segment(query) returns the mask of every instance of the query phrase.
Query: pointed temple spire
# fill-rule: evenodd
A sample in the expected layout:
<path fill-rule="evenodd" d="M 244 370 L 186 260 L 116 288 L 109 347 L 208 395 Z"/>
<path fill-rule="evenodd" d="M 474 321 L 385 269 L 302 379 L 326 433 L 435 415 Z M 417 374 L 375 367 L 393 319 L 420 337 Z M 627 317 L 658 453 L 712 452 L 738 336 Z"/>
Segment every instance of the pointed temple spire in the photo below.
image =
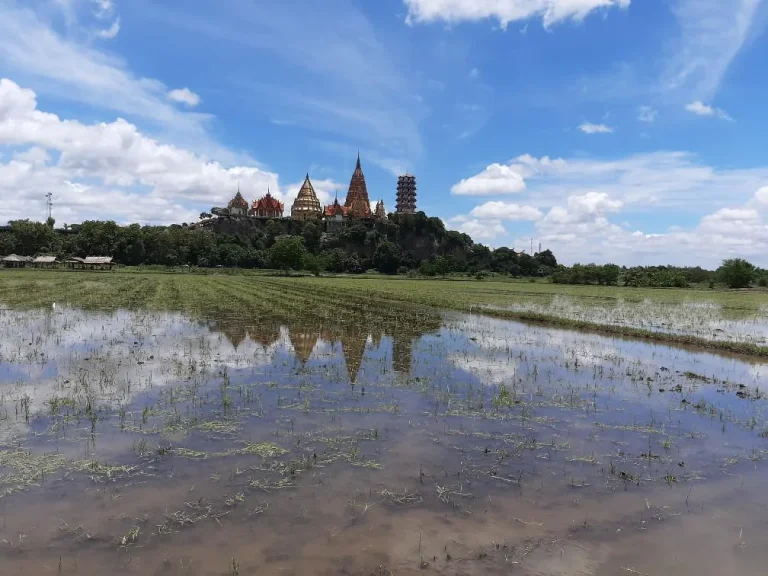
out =
<path fill-rule="evenodd" d="M 371 210 L 367 187 L 361 165 L 359 151 L 355 169 L 352 176 L 344 206 L 349 209 L 349 217 L 357 219 L 364 219 L 371 218 Z"/>

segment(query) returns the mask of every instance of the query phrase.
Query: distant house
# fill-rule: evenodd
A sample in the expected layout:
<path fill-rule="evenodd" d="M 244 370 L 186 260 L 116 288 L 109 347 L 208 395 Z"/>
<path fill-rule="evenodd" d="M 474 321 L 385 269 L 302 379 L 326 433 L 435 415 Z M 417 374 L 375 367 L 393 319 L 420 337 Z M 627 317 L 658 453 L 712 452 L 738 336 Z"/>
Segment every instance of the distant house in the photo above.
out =
<path fill-rule="evenodd" d="M 103 269 L 107 268 L 111 269 L 115 264 L 115 263 L 112 257 L 104 256 L 88 256 L 84 258 L 78 257 L 72 257 L 64 261 L 65 266 L 71 268 L 94 269 L 98 268 Z"/>
<path fill-rule="evenodd" d="M 84 268 L 84 259 L 79 257 L 73 257 L 64 261 L 65 266 L 71 268 Z"/>
<path fill-rule="evenodd" d="M 33 261 L 32 257 L 23 256 L 19 256 L 15 254 L 11 254 L 3 258 L 2 261 L 6 268 L 22 268 Z"/>
<path fill-rule="evenodd" d="M 85 267 L 94 268 L 107 268 L 111 269 L 114 266 L 113 257 L 107 256 L 87 256 L 84 260 Z"/>
<path fill-rule="evenodd" d="M 57 258 L 54 256 L 37 256 L 32 262 L 33 266 L 38 267 L 54 267 L 57 262 Z"/>

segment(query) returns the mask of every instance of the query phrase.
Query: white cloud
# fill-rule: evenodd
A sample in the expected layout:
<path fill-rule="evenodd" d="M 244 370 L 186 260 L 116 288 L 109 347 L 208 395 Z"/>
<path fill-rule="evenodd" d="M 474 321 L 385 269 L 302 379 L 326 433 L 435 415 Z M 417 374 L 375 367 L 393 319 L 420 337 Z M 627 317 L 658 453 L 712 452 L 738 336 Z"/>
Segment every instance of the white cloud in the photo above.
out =
<path fill-rule="evenodd" d="M 110 18 L 114 11 L 115 7 L 113 0 L 90 0 L 94 6 L 93 10 L 94 14 L 97 18 L 104 19 Z"/>
<path fill-rule="evenodd" d="M 205 131 L 210 116 L 178 110 L 166 97 L 167 88 L 156 79 L 136 77 L 118 57 L 100 51 L 88 43 L 79 43 L 76 39 L 64 36 L 53 29 L 46 20 L 30 9 L 17 8 L 16 2 L 0 2 L 0 68 L 38 93 L 71 100 L 101 110 L 110 110 L 129 117 L 148 121 L 174 135 L 187 146 L 232 162 L 243 160 L 242 155 L 235 154 L 213 141 Z"/>
<path fill-rule="evenodd" d="M 536 221 L 543 217 L 543 213 L 535 207 L 496 201 L 491 201 L 475 207 L 471 212 L 471 216 L 480 219 L 520 221 Z"/>
<path fill-rule="evenodd" d="M 119 34 L 120 30 L 120 18 L 117 18 L 111 25 L 109 28 L 101 30 L 97 32 L 97 36 L 102 39 L 114 39 Z"/>
<path fill-rule="evenodd" d="M 201 101 L 199 95 L 186 88 L 174 89 L 167 93 L 167 97 L 174 102 L 182 103 L 189 107 L 195 107 L 199 105 Z"/>
<path fill-rule="evenodd" d="M 123 222 L 131 221 L 165 223 L 189 220 L 200 210 L 223 204 L 232 196 L 238 184 L 249 198 L 259 196 L 269 187 L 278 198 L 283 198 L 277 175 L 252 166 L 226 166 L 179 147 L 163 143 L 142 133 L 133 125 L 121 118 L 109 123 L 86 124 L 73 120 L 64 120 L 38 109 L 35 93 L 7 79 L 0 79 L 0 145 L 14 149 L 28 147 L 6 163 L 0 163 L 0 196 L 6 200 L 0 205 L 0 221 L 17 218 L 36 217 L 33 206 L 42 204 L 42 191 L 54 193 L 58 221 L 74 222 L 86 218 L 113 218 Z"/>
<path fill-rule="evenodd" d="M 511 194 L 522 192 L 526 187 L 523 176 L 512 166 L 495 163 L 490 165 L 482 172 L 470 178 L 462 180 L 451 188 L 451 193 L 458 195 L 488 195 Z"/>
<path fill-rule="evenodd" d="M 653 108 L 649 106 L 640 106 L 638 113 L 638 120 L 642 122 L 648 123 L 652 123 L 656 120 L 658 115 L 658 111 Z"/>
<path fill-rule="evenodd" d="M 723 110 L 705 104 L 700 101 L 695 101 L 686 105 L 685 108 L 687 111 L 700 116 L 712 116 L 727 120 L 731 120 L 731 117 Z"/>
<path fill-rule="evenodd" d="M 768 268 L 768 231 L 765 220 L 768 216 L 768 166 L 734 169 L 723 169 L 702 163 L 694 154 L 665 151 L 607 160 L 584 158 L 554 159 L 521 155 L 505 165 L 524 178 L 526 187 L 521 196 L 524 204 L 547 214 L 535 222 L 536 238 L 566 263 L 592 261 L 625 264 L 698 264 L 716 267 L 723 258 L 734 256 L 748 257 L 757 264 Z M 509 246 L 526 244 L 531 237 L 517 238 L 508 236 L 501 225 L 503 218 L 501 211 L 496 219 L 488 220 L 471 215 L 448 221 L 458 223 L 470 236 L 474 232 Z M 695 220 L 696 225 L 660 228 L 656 215 L 663 212 L 677 221 Z"/>
<path fill-rule="evenodd" d="M 496 169 L 507 168 L 524 180 L 519 192 L 528 194 L 527 204 L 540 208 L 548 208 L 563 203 L 570 196 L 582 196 L 592 192 L 604 192 L 611 198 L 621 201 L 627 209 L 646 210 L 651 206 L 701 214 L 724 207 L 736 201 L 745 202 L 753 196 L 754 192 L 768 181 L 768 166 L 738 169 L 719 169 L 703 163 L 693 154 L 685 152 L 661 151 L 651 153 L 631 155 L 611 160 L 583 158 L 555 159 L 548 157 L 536 158 L 529 155 L 521 155 Z M 485 176 L 486 171 L 461 182 L 471 182 L 476 178 Z"/>
<path fill-rule="evenodd" d="M 762 0 L 679 0 L 671 5 L 677 19 L 681 34 L 666 49 L 671 56 L 666 63 L 661 88 L 667 90 L 681 90 L 698 98 L 711 98 L 717 91 L 722 80 L 731 64 L 752 37 L 757 34 L 765 19 L 756 17 Z"/>
<path fill-rule="evenodd" d="M 457 216 L 447 220 L 446 224 L 448 228 L 457 230 L 470 236 L 473 240 L 497 238 L 506 235 L 506 230 L 500 220 L 481 220 L 464 216 Z"/>
<path fill-rule="evenodd" d="M 628 8 L 631 0 L 488 0 L 484 1 L 472 0 L 404 0 L 408 9 L 407 22 L 411 24 L 421 22 L 432 22 L 440 20 L 447 22 L 476 21 L 490 19 L 497 20 L 504 30 L 509 23 L 534 18 L 542 18 L 545 27 L 569 19 L 580 21 L 592 12 L 602 8 Z"/>
<path fill-rule="evenodd" d="M 584 123 L 579 126 L 579 128 L 582 132 L 586 134 L 609 134 L 613 132 L 613 128 L 603 124 Z"/>

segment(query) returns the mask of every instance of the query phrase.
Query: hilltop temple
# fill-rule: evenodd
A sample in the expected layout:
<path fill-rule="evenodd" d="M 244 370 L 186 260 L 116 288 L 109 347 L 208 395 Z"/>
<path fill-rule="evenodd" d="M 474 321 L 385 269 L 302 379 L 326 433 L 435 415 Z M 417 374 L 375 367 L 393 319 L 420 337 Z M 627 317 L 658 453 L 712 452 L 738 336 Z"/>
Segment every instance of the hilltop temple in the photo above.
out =
<path fill-rule="evenodd" d="M 340 204 L 337 197 L 331 205 L 322 207 L 308 173 L 291 207 L 290 219 L 300 221 L 325 221 L 331 226 L 341 226 L 350 221 L 383 221 L 387 219 L 387 215 L 383 200 L 379 200 L 372 210 L 368 190 L 359 155 L 350 182 L 344 204 Z M 237 193 L 228 204 L 226 208 L 212 208 L 212 214 L 219 217 L 269 219 L 283 218 L 284 204 L 272 196 L 268 189 L 266 195 L 254 201 L 250 207 L 238 187 Z M 416 194 L 415 177 L 410 175 L 398 177 L 397 194 L 397 213 L 410 214 L 416 212 Z"/>

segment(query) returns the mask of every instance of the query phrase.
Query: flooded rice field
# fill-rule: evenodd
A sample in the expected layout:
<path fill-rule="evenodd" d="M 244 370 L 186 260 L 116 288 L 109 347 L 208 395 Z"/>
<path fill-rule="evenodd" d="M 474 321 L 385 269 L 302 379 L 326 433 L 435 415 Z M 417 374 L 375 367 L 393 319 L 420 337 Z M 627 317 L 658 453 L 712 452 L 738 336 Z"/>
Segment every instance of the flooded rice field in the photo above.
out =
<path fill-rule="evenodd" d="M 439 574 L 638 575 L 764 574 L 768 555 L 768 501 L 763 490 L 768 444 L 768 364 L 706 352 L 460 314 L 358 314 L 353 323 L 320 311 L 279 319 L 243 322 L 241 313 L 195 320 L 180 313 L 118 310 L 101 312 L 54 306 L 0 313 L 0 574 L 84 574 Z"/>
<path fill-rule="evenodd" d="M 509 304 L 488 306 L 486 308 L 542 314 L 575 321 L 586 321 L 603 325 L 627 327 L 669 334 L 691 336 L 708 340 L 738 342 L 760 345 L 768 344 L 768 306 L 749 307 L 745 308 L 727 306 L 715 300 L 710 301 L 698 296 L 687 301 L 666 301 L 654 298 L 644 298 L 639 300 L 587 298 L 564 294 L 559 294 L 552 296 L 521 299 Z"/>

